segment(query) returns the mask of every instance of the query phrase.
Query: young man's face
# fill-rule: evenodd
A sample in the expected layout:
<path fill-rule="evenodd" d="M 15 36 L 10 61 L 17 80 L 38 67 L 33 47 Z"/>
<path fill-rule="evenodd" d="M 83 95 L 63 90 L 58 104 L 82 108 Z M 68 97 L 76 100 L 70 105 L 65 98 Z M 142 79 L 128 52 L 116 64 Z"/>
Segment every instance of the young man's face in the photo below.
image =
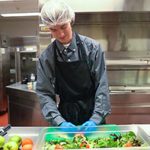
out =
<path fill-rule="evenodd" d="M 50 27 L 50 31 L 53 37 L 63 44 L 67 44 L 71 41 L 72 37 L 72 28 L 70 22 L 63 24 Z"/>

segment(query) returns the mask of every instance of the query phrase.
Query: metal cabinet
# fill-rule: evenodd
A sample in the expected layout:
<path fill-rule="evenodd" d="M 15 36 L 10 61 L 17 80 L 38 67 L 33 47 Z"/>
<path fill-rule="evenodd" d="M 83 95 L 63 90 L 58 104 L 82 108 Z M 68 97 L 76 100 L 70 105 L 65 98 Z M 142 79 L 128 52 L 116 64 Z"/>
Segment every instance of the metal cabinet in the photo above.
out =
<path fill-rule="evenodd" d="M 41 113 L 41 111 L 38 99 L 35 92 L 26 89 L 26 85 L 17 84 L 16 82 L 16 84 L 8 86 L 7 87 L 7 91 L 9 99 L 9 103 L 8 116 L 9 114 L 8 122 L 13 126 L 46 126 L 50 124 L 46 121 L 45 120 Z M 23 87 L 25 89 L 18 88 L 20 89 L 16 89 L 19 87 Z M 18 86 L 15 86 L 16 85 Z"/>
<path fill-rule="evenodd" d="M 116 124 L 149 124 L 150 122 L 150 100 L 149 102 L 150 93 L 126 93 L 122 92 L 122 93 L 115 94 L 111 94 L 111 99 L 112 113 L 107 118 L 107 123 Z"/>

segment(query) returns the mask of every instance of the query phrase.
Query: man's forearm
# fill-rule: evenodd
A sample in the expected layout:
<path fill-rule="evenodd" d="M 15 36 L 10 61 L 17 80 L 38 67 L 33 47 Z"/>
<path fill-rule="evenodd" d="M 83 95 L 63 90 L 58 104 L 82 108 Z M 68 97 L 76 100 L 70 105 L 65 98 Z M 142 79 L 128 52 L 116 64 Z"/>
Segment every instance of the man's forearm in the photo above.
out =
<path fill-rule="evenodd" d="M 40 91 L 37 90 L 37 95 L 39 99 L 40 104 L 42 112 L 43 115 L 45 119 L 53 125 L 57 125 L 56 126 L 60 124 L 65 121 L 62 117 L 59 111 L 58 110 L 55 100 L 51 97 L 50 96 L 40 92 Z"/>

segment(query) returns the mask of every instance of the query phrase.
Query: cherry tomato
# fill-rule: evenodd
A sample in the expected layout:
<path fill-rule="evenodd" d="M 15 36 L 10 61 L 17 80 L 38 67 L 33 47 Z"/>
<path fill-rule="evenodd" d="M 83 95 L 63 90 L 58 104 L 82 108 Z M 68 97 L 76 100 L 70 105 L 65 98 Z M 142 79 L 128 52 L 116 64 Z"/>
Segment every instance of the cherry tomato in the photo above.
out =
<path fill-rule="evenodd" d="M 63 150 L 63 147 L 61 145 L 57 144 L 56 143 L 55 150 Z"/>
<path fill-rule="evenodd" d="M 22 146 L 22 147 L 27 144 L 29 144 L 33 145 L 33 143 L 32 139 L 28 138 L 24 138 L 26 139 L 23 139 L 21 144 Z"/>
<path fill-rule="evenodd" d="M 23 150 L 32 150 L 33 146 L 32 144 L 27 144 L 23 146 L 22 149 Z"/>

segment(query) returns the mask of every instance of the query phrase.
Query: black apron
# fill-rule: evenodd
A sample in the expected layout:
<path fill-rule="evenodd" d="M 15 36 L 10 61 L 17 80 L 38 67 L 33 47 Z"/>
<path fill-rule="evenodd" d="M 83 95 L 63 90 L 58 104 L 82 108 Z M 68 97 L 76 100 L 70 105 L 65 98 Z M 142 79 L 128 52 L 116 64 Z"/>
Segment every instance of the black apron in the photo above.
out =
<path fill-rule="evenodd" d="M 86 121 L 90 120 L 89 119 L 92 115 L 94 108 L 95 87 L 91 77 L 87 62 L 87 57 L 85 49 L 80 39 L 78 34 L 76 34 L 76 38 L 78 49 L 79 56 L 79 60 L 78 61 L 70 62 L 59 62 L 57 59 L 56 51 L 61 55 L 57 47 L 56 42 L 54 42 L 54 49 L 55 65 L 56 81 L 55 86 L 56 90 L 60 97 L 60 103 L 58 108 L 62 116 L 66 121 L 71 122 L 76 125 L 80 125 Z"/>

